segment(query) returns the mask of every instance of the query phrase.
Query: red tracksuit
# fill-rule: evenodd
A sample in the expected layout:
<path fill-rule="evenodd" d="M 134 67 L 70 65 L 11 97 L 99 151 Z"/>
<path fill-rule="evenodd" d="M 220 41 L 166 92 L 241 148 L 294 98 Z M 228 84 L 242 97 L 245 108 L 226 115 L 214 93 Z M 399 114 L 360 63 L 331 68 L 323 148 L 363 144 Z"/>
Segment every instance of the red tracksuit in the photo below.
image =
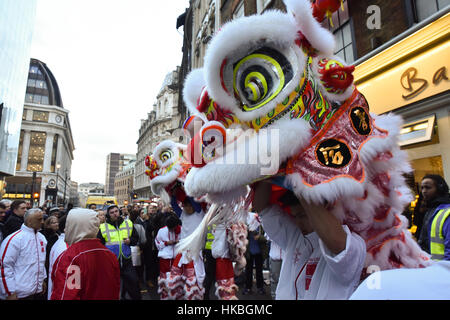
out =
<path fill-rule="evenodd" d="M 51 296 L 51 300 L 118 300 L 120 291 L 120 269 L 118 261 L 115 255 L 102 244 L 99 239 L 86 239 L 73 244 L 64 252 L 60 255 L 54 264 L 52 274 L 53 288 Z"/>

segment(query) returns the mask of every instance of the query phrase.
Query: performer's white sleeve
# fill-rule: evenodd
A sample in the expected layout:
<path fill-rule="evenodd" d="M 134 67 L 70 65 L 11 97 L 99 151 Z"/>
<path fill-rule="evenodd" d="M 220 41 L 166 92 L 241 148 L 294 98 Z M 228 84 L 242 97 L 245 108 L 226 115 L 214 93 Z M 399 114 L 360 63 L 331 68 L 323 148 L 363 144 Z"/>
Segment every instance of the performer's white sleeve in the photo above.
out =
<path fill-rule="evenodd" d="M 167 228 L 168 227 L 164 228 L 159 229 L 159 230 L 156 237 L 155 238 L 155 244 L 157 248 L 159 251 L 163 250 L 166 246 L 165 242 L 169 241 Z"/>
<path fill-rule="evenodd" d="M 346 242 L 346 246 L 343 251 L 336 255 L 331 252 L 321 240 L 319 240 L 320 248 L 327 264 L 331 271 L 343 282 L 349 282 L 353 280 L 356 274 L 361 274 L 362 268 L 363 268 L 366 256 L 366 248 L 365 241 L 358 235 L 350 231 L 347 226 L 343 225 L 343 228 L 347 235 Z"/>
<path fill-rule="evenodd" d="M 300 232 L 300 231 L 292 219 L 289 218 L 288 213 L 283 212 L 283 210 L 277 205 L 273 205 L 263 210 L 259 215 L 264 229 L 264 230 L 270 238 L 270 239 L 276 243 L 285 251 L 288 244 L 288 240 L 291 239 L 293 233 Z"/>

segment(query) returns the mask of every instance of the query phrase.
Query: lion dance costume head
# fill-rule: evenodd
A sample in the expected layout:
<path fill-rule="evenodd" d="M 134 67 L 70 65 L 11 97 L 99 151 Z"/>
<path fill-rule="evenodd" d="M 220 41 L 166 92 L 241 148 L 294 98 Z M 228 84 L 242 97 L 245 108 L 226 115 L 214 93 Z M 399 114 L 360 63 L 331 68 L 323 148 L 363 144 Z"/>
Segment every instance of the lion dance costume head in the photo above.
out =
<path fill-rule="evenodd" d="M 193 167 L 186 176 L 184 186 L 187 195 L 195 197 L 205 196 L 212 205 L 205 220 L 217 214 L 224 216 L 232 215 L 233 209 L 225 210 L 219 204 L 228 203 L 228 208 L 248 205 L 249 186 L 256 181 L 264 179 L 282 179 L 282 185 L 307 201 L 319 204 L 328 203 L 334 215 L 365 240 L 367 249 L 366 266 L 377 265 L 382 269 L 423 267 L 429 264 L 429 256 L 420 249 L 407 229 L 407 221 L 401 214 L 412 197 L 402 175 L 411 170 L 405 153 L 399 149 L 397 142 L 402 119 L 394 115 L 377 115 L 370 113 L 368 102 L 353 84 L 353 67 L 333 55 L 334 43 L 333 35 L 321 26 L 315 17 L 323 15 L 306 0 L 284 0 L 288 12 L 272 11 L 259 15 L 240 18 L 225 24 L 212 40 L 207 50 L 203 68 L 192 71 L 185 81 L 184 98 L 199 128 L 187 147 L 186 156 Z M 199 248 L 194 237 L 199 237 L 200 231 L 179 245 L 179 250 L 189 250 L 195 253 Z"/>
<path fill-rule="evenodd" d="M 144 173 L 149 177 L 152 193 L 161 197 L 166 204 L 170 203 L 170 197 L 173 195 L 182 202 L 185 196 L 183 188 L 180 188 L 191 166 L 184 158 L 184 153 L 186 149 L 185 145 L 169 140 L 164 140 L 157 145 L 153 151 L 152 155 L 148 155 L 145 159 L 145 164 L 148 169 Z"/>

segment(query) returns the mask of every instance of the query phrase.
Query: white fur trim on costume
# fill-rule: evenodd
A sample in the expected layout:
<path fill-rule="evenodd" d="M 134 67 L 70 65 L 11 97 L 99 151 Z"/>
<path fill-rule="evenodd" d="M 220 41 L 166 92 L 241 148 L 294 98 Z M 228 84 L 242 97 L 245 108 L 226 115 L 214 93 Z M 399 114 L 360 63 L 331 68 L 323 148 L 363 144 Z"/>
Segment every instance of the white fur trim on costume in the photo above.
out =
<path fill-rule="evenodd" d="M 205 166 L 201 168 L 193 168 L 188 174 L 185 180 L 185 191 L 190 196 L 198 197 L 210 193 L 216 193 L 220 194 L 251 183 L 257 179 L 264 177 L 268 169 L 273 169 L 272 175 L 277 172 L 281 163 L 298 153 L 309 142 L 311 135 L 311 129 L 308 123 L 302 119 L 290 119 L 286 118 L 278 121 L 269 127 L 267 131 L 261 130 L 257 132 L 254 130 L 247 130 L 245 135 L 238 138 L 235 143 L 226 146 L 225 154 L 222 158 L 216 159 Z M 263 139 L 269 140 L 276 136 L 269 137 L 276 132 L 271 130 L 278 130 L 278 141 L 271 142 L 271 147 L 278 147 L 278 150 L 266 148 L 270 151 L 270 156 L 265 152 L 261 152 L 261 144 L 268 142 Z M 243 158 L 243 162 L 238 160 Z M 256 154 L 259 150 L 260 155 Z"/>
<path fill-rule="evenodd" d="M 206 202 L 210 203 L 214 203 L 226 205 L 232 203 L 236 202 L 237 200 L 241 198 L 245 198 L 249 191 L 249 189 L 246 185 L 244 186 L 240 186 L 225 193 L 208 193 L 206 197 Z"/>
<path fill-rule="evenodd" d="M 190 113 L 195 115 L 199 113 L 197 109 L 196 110 L 198 98 L 200 97 L 202 90 L 206 84 L 204 78 L 204 69 L 193 69 L 187 76 L 184 83 L 183 94 L 183 99 Z"/>
<path fill-rule="evenodd" d="M 161 191 L 163 188 L 171 183 L 176 180 L 179 175 L 180 169 L 181 171 L 181 166 L 177 165 L 174 165 L 171 171 L 163 175 L 161 175 L 157 176 L 150 181 L 150 185 L 153 193 L 159 196 L 161 196 Z"/>
<path fill-rule="evenodd" d="M 311 3 L 309 0 L 283 0 L 287 8 L 287 11 L 292 14 L 292 18 L 296 23 L 299 29 L 315 49 L 326 55 L 331 55 L 334 53 L 335 41 L 333 34 L 321 26 L 321 24 L 313 17 Z"/>
<path fill-rule="evenodd" d="M 304 198 L 308 202 L 312 202 L 320 205 L 325 200 L 331 202 L 335 201 L 342 197 L 353 195 L 356 197 L 363 197 L 364 193 L 364 188 L 361 183 L 351 178 L 344 177 L 338 178 L 329 182 L 310 187 L 303 184 L 301 176 L 297 172 L 286 176 L 286 182 L 288 186 L 290 186 L 295 194 Z"/>
<path fill-rule="evenodd" d="M 374 137 L 369 141 L 365 143 L 361 150 L 360 154 L 360 158 L 365 165 L 367 166 L 371 165 L 374 158 L 380 153 L 390 151 L 394 151 L 398 149 L 398 137 L 399 131 L 403 122 L 401 117 L 393 114 L 378 116 L 371 114 L 371 116 L 374 120 L 376 126 L 388 132 L 387 137 Z"/>

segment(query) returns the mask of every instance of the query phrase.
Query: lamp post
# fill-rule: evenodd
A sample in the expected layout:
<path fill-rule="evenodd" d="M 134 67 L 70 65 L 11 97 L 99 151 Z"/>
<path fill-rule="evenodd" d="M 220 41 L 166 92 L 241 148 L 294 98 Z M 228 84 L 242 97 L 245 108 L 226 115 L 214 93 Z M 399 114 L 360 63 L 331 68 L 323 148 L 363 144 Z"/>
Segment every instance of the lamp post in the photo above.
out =
<path fill-rule="evenodd" d="M 56 166 L 56 176 L 57 174 L 56 181 L 56 194 L 54 199 L 53 200 L 53 204 L 55 205 L 59 204 L 57 203 L 58 195 L 58 185 L 59 169 L 61 168 L 61 164 L 59 163 L 57 163 Z"/>
<path fill-rule="evenodd" d="M 33 171 L 32 175 L 32 179 L 31 196 L 31 207 L 34 207 L 35 197 L 35 192 L 34 192 L 36 180 L 36 175 L 37 177 L 36 171 Z"/>
<path fill-rule="evenodd" d="M 66 195 L 67 179 L 67 174 L 68 170 L 66 169 L 65 169 L 65 177 L 64 181 L 65 185 L 64 183 L 64 189 L 63 202 L 64 208 L 66 205 Z"/>

